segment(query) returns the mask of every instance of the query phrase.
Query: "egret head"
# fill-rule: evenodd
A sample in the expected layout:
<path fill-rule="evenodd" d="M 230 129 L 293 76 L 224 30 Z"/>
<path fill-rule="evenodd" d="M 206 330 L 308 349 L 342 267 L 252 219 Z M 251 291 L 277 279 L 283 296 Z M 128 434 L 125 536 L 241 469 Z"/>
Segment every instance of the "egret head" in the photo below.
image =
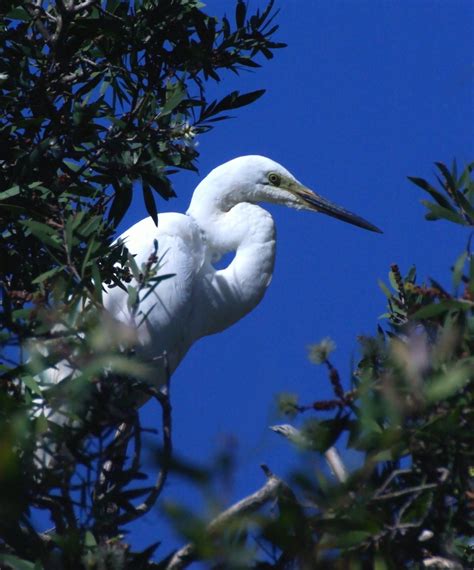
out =
<path fill-rule="evenodd" d="M 278 204 L 293 208 L 320 212 L 368 230 L 381 233 L 380 229 L 359 216 L 348 211 L 317 194 L 299 182 L 291 173 L 278 163 L 266 157 L 254 155 L 249 155 L 236 158 L 215 168 L 203 181 L 196 190 L 195 195 L 198 199 L 204 198 L 204 194 L 222 209 L 228 210 L 240 202 L 249 202 L 253 203 L 266 202 Z"/>

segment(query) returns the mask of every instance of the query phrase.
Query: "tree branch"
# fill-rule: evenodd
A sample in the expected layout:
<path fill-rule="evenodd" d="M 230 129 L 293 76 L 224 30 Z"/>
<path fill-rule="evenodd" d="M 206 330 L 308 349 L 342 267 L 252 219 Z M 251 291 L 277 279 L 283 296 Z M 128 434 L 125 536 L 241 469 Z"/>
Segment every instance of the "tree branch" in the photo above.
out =
<path fill-rule="evenodd" d="M 90 7 L 97 3 L 97 0 L 84 0 L 84 1 L 76 5 L 74 5 L 70 7 L 70 11 L 73 13 L 77 13 Z"/>
<path fill-rule="evenodd" d="M 290 424 L 279 424 L 281 425 L 270 426 L 271 430 L 283 436 L 293 443 L 307 449 L 311 449 L 311 443 L 305 435 L 305 434 Z M 332 473 L 338 481 L 340 483 L 345 483 L 348 477 L 347 470 L 340 456 L 335 447 L 330 447 L 324 454 L 325 458 Z"/>
<path fill-rule="evenodd" d="M 207 534 L 213 535 L 223 529 L 230 523 L 237 518 L 257 511 L 266 504 L 276 498 L 284 491 L 292 492 L 284 482 L 272 473 L 266 465 L 262 465 L 262 469 L 267 477 L 266 483 L 257 491 L 234 504 L 211 521 L 207 527 Z M 166 566 L 166 570 L 181 570 L 196 560 L 197 556 L 196 548 L 193 543 L 188 543 L 176 552 Z"/>
<path fill-rule="evenodd" d="M 45 41 L 49 43 L 51 39 L 50 33 L 44 25 L 40 18 L 41 7 L 36 5 L 29 2 L 25 2 L 24 6 L 32 18 L 34 24 L 45 40 Z"/>
<path fill-rule="evenodd" d="M 156 478 L 155 483 L 147 498 L 131 512 L 127 512 L 118 517 L 118 524 L 125 524 L 137 519 L 149 512 L 156 502 L 163 489 L 168 476 L 172 453 L 172 408 L 170 398 L 170 376 L 169 367 L 166 360 L 165 366 L 167 371 L 166 375 L 167 379 L 166 384 L 159 390 L 154 392 L 154 396 L 160 404 L 162 409 L 163 454 L 161 468 Z"/>
<path fill-rule="evenodd" d="M 329 466 L 331 471 L 335 477 L 340 483 L 344 483 L 347 481 L 348 477 L 347 471 L 343 462 L 338 452 L 335 447 L 330 447 L 324 454 L 326 460 Z"/>

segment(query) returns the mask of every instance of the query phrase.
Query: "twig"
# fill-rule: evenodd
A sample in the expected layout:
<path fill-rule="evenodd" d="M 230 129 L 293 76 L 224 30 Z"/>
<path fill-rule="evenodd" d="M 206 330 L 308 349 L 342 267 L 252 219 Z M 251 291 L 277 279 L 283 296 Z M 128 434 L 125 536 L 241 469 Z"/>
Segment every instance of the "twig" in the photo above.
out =
<path fill-rule="evenodd" d="M 78 283 L 81 283 L 82 279 L 75 266 L 72 261 L 69 248 L 69 244 L 67 242 L 66 230 L 63 222 L 62 231 L 63 247 L 66 257 L 66 263 L 69 270 L 72 274 L 78 281 Z"/>
<path fill-rule="evenodd" d="M 392 492 L 381 495 L 375 496 L 372 500 L 377 501 L 387 500 L 398 497 L 408 494 L 415 493 L 429 489 L 437 487 L 439 485 L 436 483 L 432 483 L 430 484 L 424 484 L 397 491 Z"/>
<path fill-rule="evenodd" d="M 395 478 L 401 475 L 407 475 L 412 473 L 412 469 L 396 469 L 390 473 L 390 474 L 380 487 L 375 491 L 374 495 L 374 499 L 378 498 L 385 490 Z"/>
<path fill-rule="evenodd" d="M 97 0 L 84 0 L 84 1 L 74 6 L 74 5 L 70 7 L 69 11 L 73 13 L 77 13 L 90 7 L 97 3 Z"/>
<path fill-rule="evenodd" d="M 164 487 L 168 476 L 172 453 L 172 408 L 170 398 L 170 373 L 167 359 L 165 354 L 166 383 L 160 390 L 155 392 L 154 396 L 160 404 L 162 409 L 163 454 L 161 468 L 157 476 L 153 487 L 146 499 L 131 512 L 127 512 L 118 517 L 118 524 L 125 524 L 135 520 L 151 510 L 155 504 Z"/>
<path fill-rule="evenodd" d="M 211 521 L 207 527 L 207 534 L 212 535 L 220 531 L 237 518 L 257 511 L 266 504 L 276 498 L 284 491 L 289 491 L 287 485 L 270 471 L 267 466 L 261 465 L 267 478 L 266 483 L 257 491 L 234 504 Z M 192 543 L 188 543 L 176 552 L 166 566 L 166 570 L 180 570 L 185 568 L 197 558 L 196 546 Z"/>
<path fill-rule="evenodd" d="M 423 567 L 428 568 L 462 570 L 462 566 L 458 563 L 454 561 L 438 556 L 433 557 L 424 559 L 423 562 Z"/>
<path fill-rule="evenodd" d="M 112 448 L 111 454 L 112 458 L 105 461 L 100 470 L 100 474 L 95 493 L 95 497 L 99 500 L 103 499 L 109 489 L 107 489 L 108 481 L 112 472 L 122 467 L 125 459 L 127 446 L 132 434 L 131 431 L 131 425 L 128 421 L 122 423 L 115 432 L 113 441 L 109 448 Z"/>
<path fill-rule="evenodd" d="M 24 4 L 25 8 L 28 12 L 32 18 L 34 24 L 45 40 L 46 42 L 50 42 L 51 38 L 50 33 L 44 25 L 40 18 L 41 8 L 36 5 L 32 5 L 28 2 Z"/>
<path fill-rule="evenodd" d="M 332 473 L 340 483 L 345 483 L 348 478 L 347 470 L 340 456 L 335 447 L 330 447 L 324 454 L 325 458 Z M 311 443 L 305 435 L 304 433 L 289 424 L 282 424 L 280 425 L 270 426 L 271 430 L 285 437 L 297 445 L 300 445 L 304 448 L 311 449 Z"/>
<path fill-rule="evenodd" d="M 58 42 L 63 30 L 63 26 L 64 22 L 63 17 L 61 10 L 58 10 L 56 20 L 56 27 L 54 32 L 52 36 L 51 37 L 51 43 L 54 47 Z"/>
<path fill-rule="evenodd" d="M 376 490 L 372 499 L 374 501 L 388 500 L 394 498 L 414 493 L 418 494 L 428 489 L 437 487 L 439 483 L 424 483 L 412 487 L 408 487 L 401 490 L 389 492 L 385 492 L 392 480 L 401 475 L 407 475 L 414 472 L 410 469 L 399 469 L 393 471 L 387 478 L 380 487 Z"/>
<path fill-rule="evenodd" d="M 326 460 L 329 466 L 331 471 L 336 478 L 340 483 L 344 483 L 347 481 L 348 477 L 347 471 L 343 462 L 338 452 L 335 447 L 330 447 L 324 454 Z"/>

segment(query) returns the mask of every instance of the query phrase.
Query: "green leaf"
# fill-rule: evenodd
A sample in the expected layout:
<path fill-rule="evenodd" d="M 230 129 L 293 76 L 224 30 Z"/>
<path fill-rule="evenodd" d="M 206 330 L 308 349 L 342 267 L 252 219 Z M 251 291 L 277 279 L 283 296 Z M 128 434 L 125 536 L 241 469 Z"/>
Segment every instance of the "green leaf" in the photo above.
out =
<path fill-rule="evenodd" d="M 445 208 L 450 210 L 455 211 L 450 202 L 448 198 L 447 198 L 441 193 L 432 186 L 425 180 L 421 178 L 413 177 L 408 176 L 408 179 L 413 183 L 424 190 L 429 193 L 436 202 L 441 206 Z"/>
<path fill-rule="evenodd" d="M 373 570 L 390 570 L 390 567 L 383 558 L 379 555 L 377 555 L 374 560 L 374 566 Z"/>
<path fill-rule="evenodd" d="M 55 230 L 49 226 L 40 222 L 33 220 L 27 220 L 21 222 L 30 230 L 32 234 L 45 244 L 58 250 L 62 249 L 62 247 L 58 236 L 57 235 Z"/>
<path fill-rule="evenodd" d="M 406 281 L 411 283 L 415 283 L 416 279 L 416 266 L 412 266 L 409 271 L 406 277 Z"/>
<path fill-rule="evenodd" d="M 186 91 L 181 83 L 174 83 L 167 91 L 167 96 L 166 101 L 161 110 L 160 115 L 163 116 L 168 114 L 171 112 L 182 102 L 186 95 Z"/>
<path fill-rule="evenodd" d="M 464 311 L 470 310 L 474 307 L 473 303 L 466 301 L 448 300 L 437 303 L 434 303 L 423 307 L 416 312 L 416 313 L 412 315 L 412 318 L 416 320 L 424 319 L 428 319 L 432 317 L 438 316 L 449 311 L 458 309 Z"/>
<path fill-rule="evenodd" d="M 30 391 L 40 396 L 44 396 L 39 386 L 34 377 L 33 377 L 29 375 L 23 375 L 21 379 L 25 386 L 30 389 Z"/>
<path fill-rule="evenodd" d="M 0 554 L 0 562 L 10 568 L 14 570 L 35 570 L 35 563 L 25 560 L 19 558 L 13 555 L 5 554 Z"/>
<path fill-rule="evenodd" d="M 236 7 L 236 25 L 239 29 L 240 28 L 244 27 L 247 8 L 243 0 L 238 0 Z"/>
<path fill-rule="evenodd" d="M 474 255 L 470 254 L 469 273 L 469 279 L 468 288 L 470 295 L 474 294 Z"/>
<path fill-rule="evenodd" d="M 277 404 L 279 413 L 292 417 L 296 414 L 298 406 L 298 395 L 293 393 L 282 393 L 277 396 Z"/>
<path fill-rule="evenodd" d="M 451 189 L 451 193 L 456 191 L 456 184 L 455 180 L 451 174 L 449 170 L 443 163 L 439 162 L 435 162 L 435 164 L 443 175 L 445 179 L 447 188 Z"/>
<path fill-rule="evenodd" d="M 127 262 L 128 260 L 128 265 L 136 281 L 137 280 L 138 281 L 140 277 L 140 270 L 137 264 L 133 255 L 129 252 L 128 251 Z"/>
<path fill-rule="evenodd" d="M 158 224 L 158 216 L 155 202 L 152 191 L 147 183 L 143 182 L 142 184 L 143 192 L 143 196 L 146 209 L 152 219 L 156 227 Z"/>
<path fill-rule="evenodd" d="M 94 260 L 91 264 L 91 270 L 95 291 L 95 297 L 97 301 L 102 302 L 102 280 L 101 273 L 97 264 Z"/>
<path fill-rule="evenodd" d="M 394 291 L 396 291 L 397 293 L 401 292 L 399 290 L 399 287 L 393 271 L 391 269 L 388 276 L 390 284 Z"/>
<path fill-rule="evenodd" d="M 97 546 L 97 542 L 92 532 L 90 531 L 86 531 L 84 538 L 84 544 L 86 548 L 94 548 Z"/>
<path fill-rule="evenodd" d="M 133 189 L 132 184 L 127 182 L 121 185 L 115 182 L 112 183 L 115 193 L 109 213 L 109 219 L 112 220 L 115 225 L 118 225 L 123 218 L 131 203 L 133 194 Z"/>
<path fill-rule="evenodd" d="M 23 7 L 19 6 L 14 8 L 6 14 L 5 18 L 15 20 L 25 21 L 29 21 L 32 19 L 31 18 L 27 11 Z"/>
<path fill-rule="evenodd" d="M 72 250 L 73 242 L 73 229 L 74 219 L 70 216 L 65 223 L 64 239 L 66 250 L 70 256 Z"/>
<path fill-rule="evenodd" d="M 420 201 L 430 212 L 426 215 L 426 219 L 431 221 L 432 220 L 445 219 L 452 222 L 462 225 L 467 225 L 466 221 L 464 220 L 462 216 L 451 210 L 425 200 Z"/>
<path fill-rule="evenodd" d="M 307 441 L 311 449 L 323 453 L 336 442 L 339 436 L 342 425 L 335 420 L 321 421 L 314 419 L 306 420 L 301 430 L 301 435 L 303 440 Z"/>
<path fill-rule="evenodd" d="M 97 231 L 103 220 L 101 216 L 93 216 L 86 221 L 83 225 L 78 228 L 78 232 L 85 237 L 87 237 L 93 233 Z"/>
<path fill-rule="evenodd" d="M 380 288 L 386 297 L 389 299 L 392 297 L 392 293 L 389 289 L 381 279 L 379 279 L 378 282 L 378 284 Z"/>
<path fill-rule="evenodd" d="M 80 272 L 81 278 L 83 278 L 87 269 L 89 265 L 89 261 L 92 254 L 96 252 L 100 245 L 94 238 L 91 238 L 88 245 L 87 250 L 82 263 Z"/>
<path fill-rule="evenodd" d="M 31 282 L 34 284 L 39 284 L 43 282 L 52 277 L 64 269 L 64 266 L 57 266 L 43 273 L 37 277 Z"/>
<path fill-rule="evenodd" d="M 429 402 L 436 402 L 451 397 L 456 392 L 468 384 L 471 379 L 472 373 L 472 365 L 470 368 L 466 366 L 451 370 L 432 379 L 425 384 L 425 396 Z"/>
<path fill-rule="evenodd" d="M 16 185 L 2 192 L 0 192 L 0 201 L 3 200 L 10 198 L 19 194 L 21 190 L 20 186 Z"/>
<path fill-rule="evenodd" d="M 456 191 L 456 198 L 459 206 L 465 218 L 467 218 L 466 221 L 469 225 L 474 225 L 474 209 L 461 191 Z"/>
<path fill-rule="evenodd" d="M 461 190 L 468 188 L 471 177 L 471 173 L 474 167 L 474 163 L 469 163 L 466 167 L 459 178 L 457 182 L 457 187 Z"/>
<path fill-rule="evenodd" d="M 364 542 L 372 536 L 372 533 L 362 530 L 354 530 L 350 531 L 341 532 L 337 538 L 337 547 L 342 548 L 348 548 L 357 546 Z"/>
<path fill-rule="evenodd" d="M 456 261 L 453 269 L 453 273 L 452 277 L 454 289 L 458 288 L 464 273 L 464 266 L 469 253 L 465 252 L 460 255 Z"/>

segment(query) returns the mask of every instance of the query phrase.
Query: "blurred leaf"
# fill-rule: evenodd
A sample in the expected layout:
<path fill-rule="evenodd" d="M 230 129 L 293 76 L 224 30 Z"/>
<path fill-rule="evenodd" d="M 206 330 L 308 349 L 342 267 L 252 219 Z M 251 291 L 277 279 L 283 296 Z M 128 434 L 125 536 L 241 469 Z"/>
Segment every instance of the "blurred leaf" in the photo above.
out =
<path fill-rule="evenodd" d="M 242 1 L 244 0 L 238 0 L 237 4 L 236 5 L 236 24 L 238 28 L 242 28 L 244 25 L 246 14 L 246 7 L 245 2 Z"/>
<path fill-rule="evenodd" d="M 151 190 L 149 186 L 143 181 L 143 195 L 146 209 L 148 213 L 152 219 L 156 227 L 158 224 L 158 216 L 155 201 Z"/>
<path fill-rule="evenodd" d="M 386 297 L 389 299 L 392 297 L 392 293 L 382 280 L 379 279 L 378 282 L 380 288 Z"/>
<path fill-rule="evenodd" d="M 456 289 L 459 287 L 464 271 L 464 266 L 466 262 L 468 256 L 468 252 L 463 252 L 458 258 L 455 263 L 453 270 L 453 277 L 452 275 L 454 289 Z"/>
<path fill-rule="evenodd" d="M 59 267 L 55 267 L 49 270 L 32 280 L 32 284 L 39 284 L 49 279 L 64 269 L 64 265 Z"/>
<path fill-rule="evenodd" d="M 434 402 L 451 397 L 456 391 L 461 389 L 469 383 L 471 373 L 473 371 L 465 367 L 462 367 L 453 369 L 433 378 L 430 383 L 426 385 L 425 390 L 426 397 L 429 402 Z"/>
<path fill-rule="evenodd" d="M 20 222 L 24 225 L 30 230 L 33 235 L 46 245 L 58 250 L 61 250 L 61 245 L 60 240 L 55 230 L 49 226 L 43 223 L 37 221 L 31 220 L 27 220 Z"/>
<path fill-rule="evenodd" d="M 282 393 L 278 395 L 277 404 L 280 413 L 286 415 L 293 416 L 296 412 L 298 404 L 298 397 L 296 394 L 286 393 Z"/>
<path fill-rule="evenodd" d="M 446 301 L 442 301 L 438 303 L 428 305 L 420 309 L 412 315 L 413 320 L 426 319 L 440 315 L 447 312 L 451 310 L 459 310 L 466 311 L 473 308 L 472 303 L 468 302 L 452 300 L 448 300 Z"/>
<path fill-rule="evenodd" d="M 433 199 L 443 208 L 450 210 L 454 212 L 455 211 L 450 202 L 450 200 L 437 190 L 425 180 L 421 178 L 413 177 L 408 177 L 409 180 L 430 194 Z"/>
<path fill-rule="evenodd" d="M 163 106 L 161 111 L 161 115 L 167 115 L 172 111 L 182 102 L 186 95 L 186 91 L 180 83 L 176 83 L 169 86 L 168 91 L 166 102 Z"/>
<path fill-rule="evenodd" d="M 432 203 L 425 200 L 420 201 L 429 211 L 425 218 L 431 221 L 433 220 L 444 219 L 462 225 L 466 225 L 466 223 L 462 216 L 451 210 Z"/>
<path fill-rule="evenodd" d="M 34 393 L 41 397 L 42 397 L 42 392 L 37 382 L 32 376 L 28 375 L 23 375 L 22 378 L 23 383 Z"/>
<path fill-rule="evenodd" d="M 327 337 L 318 343 L 313 344 L 308 347 L 308 357 L 310 361 L 314 364 L 321 364 L 325 362 L 328 358 L 331 353 L 336 349 L 336 345 L 333 340 Z"/>
<path fill-rule="evenodd" d="M 0 554 L 0 562 L 13 570 L 37 570 L 38 568 L 42 569 L 44 567 L 41 565 L 38 567 L 35 563 L 25 560 L 13 555 L 7 554 Z"/>
<path fill-rule="evenodd" d="M 0 192 L 0 200 L 5 200 L 9 198 L 13 197 L 19 194 L 21 190 L 19 186 L 15 185 L 10 188 L 9 189 L 2 192 Z"/>

